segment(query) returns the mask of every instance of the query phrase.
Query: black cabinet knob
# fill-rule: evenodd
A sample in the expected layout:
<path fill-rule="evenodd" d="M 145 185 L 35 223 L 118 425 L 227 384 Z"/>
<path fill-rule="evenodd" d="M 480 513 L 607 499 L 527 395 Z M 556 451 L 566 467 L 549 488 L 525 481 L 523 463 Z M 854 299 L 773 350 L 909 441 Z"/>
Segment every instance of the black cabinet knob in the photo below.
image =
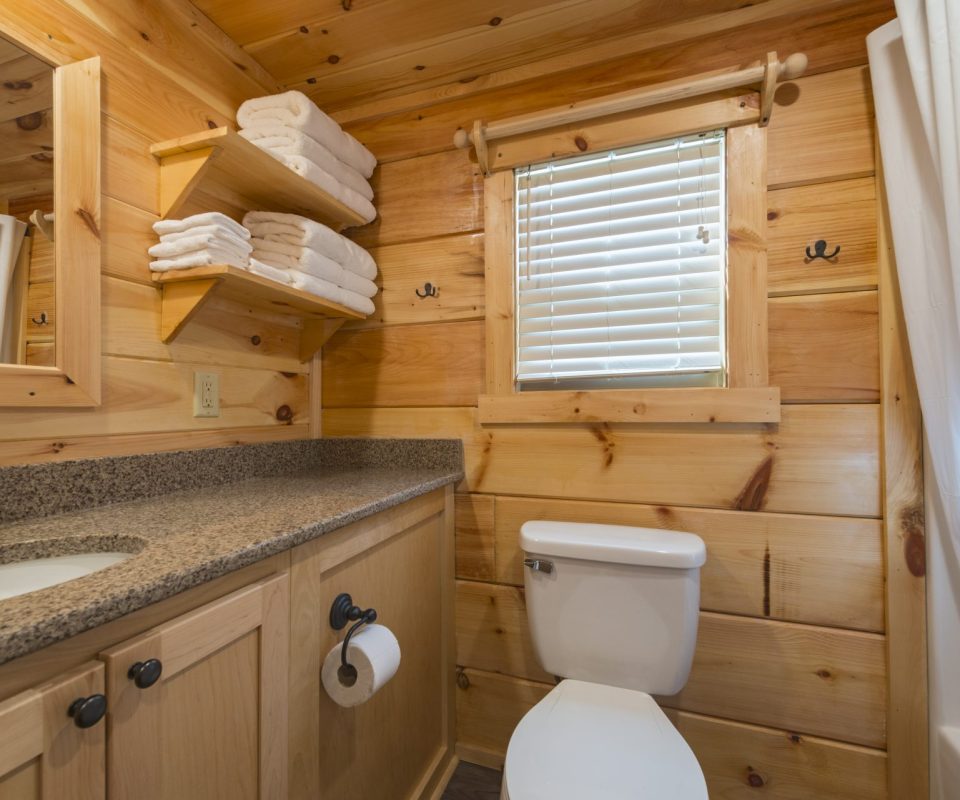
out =
<path fill-rule="evenodd" d="M 152 658 L 142 662 L 137 662 L 131 666 L 128 672 L 128 677 L 133 680 L 136 686 L 141 689 L 145 689 L 150 687 L 158 681 L 162 672 L 162 663 L 157 659 Z"/>
<path fill-rule="evenodd" d="M 102 719 L 106 712 L 106 697 L 102 694 L 95 694 L 88 697 L 77 698 L 69 707 L 67 712 L 69 716 L 73 718 L 76 726 L 83 729 L 92 727 Z"/>

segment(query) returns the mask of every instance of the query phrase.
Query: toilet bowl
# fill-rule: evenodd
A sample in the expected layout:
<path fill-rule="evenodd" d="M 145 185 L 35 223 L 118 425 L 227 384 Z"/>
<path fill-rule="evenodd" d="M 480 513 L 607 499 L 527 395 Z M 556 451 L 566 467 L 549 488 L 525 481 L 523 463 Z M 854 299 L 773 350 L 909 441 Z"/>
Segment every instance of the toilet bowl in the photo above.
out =
<path fill-rule="evenodd" d="M 501 800 L 708 800 L 703 774 L 693 752 L 650 694 L 673 695 L 683 687 L 691 669 L 699 615 L 699 571 L 707 555 L 701 538 L 688 533 L 621 526 L 531 520 L 521 527 L 520 543 L 524 553 L 526 606 L 535 653 L 545 670 L 564 679 L 524 716 L 511 736 L 505 762 Z"/>
<path fill-rule="evenodd" d="M 686 742 L 647 693 L 573 680 L 563 680 L 522 719 L 511 738 L 505 762 L 501 800 L 584 800 L 590 798 L 613 800 L 708 800 L 707 790 L 699 764 Z"/>

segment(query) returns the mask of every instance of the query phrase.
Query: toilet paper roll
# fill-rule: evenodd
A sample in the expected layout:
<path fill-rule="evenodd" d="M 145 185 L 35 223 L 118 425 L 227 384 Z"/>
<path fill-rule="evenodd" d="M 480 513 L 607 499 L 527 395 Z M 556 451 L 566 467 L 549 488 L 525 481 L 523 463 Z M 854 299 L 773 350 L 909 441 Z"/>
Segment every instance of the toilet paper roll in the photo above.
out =
<path fill-rule="evenodd" d="M 321 674 L 322 682 L 329 696 L 340 706 L 351 707 L 365 702 L 384 686 L 396 673 L 400 663 L 401 655 L 399 644 L 393 633 L 385 626 L 374 624 L 361 629 L 351 638 L 348 650 L 348 662 L 356 671 L 356 678 L 351 686 L 349 677 L 340 674 L 342 642 L 329 651 L 324 661 Z"/>

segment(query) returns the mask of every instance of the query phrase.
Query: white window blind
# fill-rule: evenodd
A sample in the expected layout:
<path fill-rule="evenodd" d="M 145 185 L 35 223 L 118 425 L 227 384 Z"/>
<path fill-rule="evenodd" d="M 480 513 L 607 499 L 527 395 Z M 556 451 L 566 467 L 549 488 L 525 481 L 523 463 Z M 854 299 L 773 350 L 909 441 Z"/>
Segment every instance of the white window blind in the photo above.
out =
<path fill-rule="evenodd" d="M 721 381 L 724 367 L 724 315 L 726 239 L 724 135 L 721 131 L 529 166 L 516 170 L 517 274 L 517 381 L 521 384 L 598 379 L 672 376 L 687 382 L 698 373 L 714 385 Z"/>

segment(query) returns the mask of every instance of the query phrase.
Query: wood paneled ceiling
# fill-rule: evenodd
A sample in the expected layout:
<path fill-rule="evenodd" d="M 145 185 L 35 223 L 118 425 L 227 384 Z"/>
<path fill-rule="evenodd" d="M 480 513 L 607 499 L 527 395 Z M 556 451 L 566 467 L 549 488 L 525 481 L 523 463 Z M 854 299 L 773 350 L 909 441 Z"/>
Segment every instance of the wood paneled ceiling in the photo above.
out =
<path fill-rule="evenodd" d="M 778 5 L 778 0 L 500 0 L 248 0 L 193 0 L 194 4 L 282 84 L 306 92 L 327 110 L 457 82 L 469 82 L 480 76 L 587 47 L 603 39 L 611 39 L 696 18 L 705 18 L 749 6 Z"/>

